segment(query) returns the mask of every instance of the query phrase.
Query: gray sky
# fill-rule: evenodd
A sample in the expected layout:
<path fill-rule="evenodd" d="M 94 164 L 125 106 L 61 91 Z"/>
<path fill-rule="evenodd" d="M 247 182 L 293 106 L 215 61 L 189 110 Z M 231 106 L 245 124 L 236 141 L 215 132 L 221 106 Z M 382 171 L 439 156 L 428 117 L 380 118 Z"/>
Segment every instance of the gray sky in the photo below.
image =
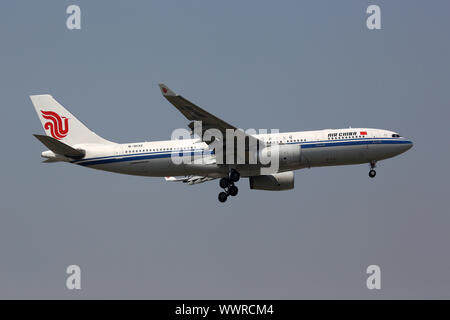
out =
<path fill-rule="evenodd" d="M 450 99 L 449 1 L 47 1 L 4 1 L 0 3 L 0 70 L 2 157 L 0 195 L 0 298 L 450 298 L 449 213 L 448 206 L 449 156 L 448 127 Z M 165 182 L 162 178 L 129 177 L 66 164 L 41 164 L 40 153 L 45 149 L 31 134 L 44 132 L 28 96 L 48 92 L 99 135 L 118 142 L 168 139 L 173 129 L 187 126 L 185 118 L 161 96 L 157 83 L 163 82 L 179 93 L 228 122 L 244 128 L 275 128 L 286 131 L 347 127 L 371 127 L 394 130 L 415 141 L 414 148 L 400 156 L 379 163 L 376 179 L 368 178 L 368 165 L 297 170 L 294 191 L 270 192 L 249 190 L 247 178 L 239 183 L 239 196 L 221 205 L 217 200 L 218 181 L 193 186 Z M 77 263 L 82 269 L 82 290 L 76 292 L 65 289 L 66 266 Z M 369 31 L 365 25 L 367 5 L 379 4 L 382 12 L 382 31 Z M 70 4 L 79 4 L 82 12 L 82 30 L 70 32 L 66 27 L 66 8 Z M 373 263 L 381 266 L 381 291 L 366 289 L 366 268 Z"/>

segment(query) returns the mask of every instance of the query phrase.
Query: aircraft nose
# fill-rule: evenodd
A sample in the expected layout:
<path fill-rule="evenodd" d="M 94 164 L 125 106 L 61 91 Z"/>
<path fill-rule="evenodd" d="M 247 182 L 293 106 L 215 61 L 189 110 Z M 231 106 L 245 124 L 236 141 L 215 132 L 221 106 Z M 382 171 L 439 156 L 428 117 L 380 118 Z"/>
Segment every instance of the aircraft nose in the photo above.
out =
<path fill-rule="evenodd" d="M 410 140 L 405 140 L 404 143 L 401 144 L 401 150 L 402 148 L 401 152 L 405 152 L 413 147 L 413 142 Z"/>
<path fill-rule="evenodd" d="M 409 142 L 407 145 L 408 147 L 407 151 L 408 150 L 413 147 L 413 142 L 409 140 L 408 142 Z"/>

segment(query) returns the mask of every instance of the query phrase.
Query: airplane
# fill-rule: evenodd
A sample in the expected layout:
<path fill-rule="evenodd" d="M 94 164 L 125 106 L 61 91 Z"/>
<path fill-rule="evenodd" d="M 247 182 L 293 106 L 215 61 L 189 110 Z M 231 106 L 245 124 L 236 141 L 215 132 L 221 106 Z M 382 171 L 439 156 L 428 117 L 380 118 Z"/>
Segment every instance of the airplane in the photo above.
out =
<path fill-rule="evenodd" d="M 219 202 L 225 202 L 229 196 L 235 197 L 239 192 L 236 184 L 241 177 L 249 179 L 250 189 L 276 191 L 294 189 L 294 170 L 315 167 L 366 164 L 370 166 L 369 177 L 374 178 L 376 174 L 375 168 L 378 161 L 394 157 L 407 151 L 413 146 L 413 142 L 393 131 L 380 129 L 362 128 L 326 129 L 322 130 L 275 133 L 249 134 L 218 118 L 179 95 L 163 84 L 159 84 L 162 95 L 190 121 L 188 127 L 194 131 L 195 121 L 202 121 L 202 134 L 209 128 L 213 128 L 224 134 L 228 130 L 233 130 L 237 136 L 247 141 L 256 142 L 257 148 L 244 147 L 244 154 L 249 160 L 249 154 L 257 151 L 256 162 L 222 161 L 212 144 L 200 135 L 191 135 L 187 138 L 162 141 L 117 143 L 104 139 L 89 129 L 51 96 L 47 94 L 29 96 L 47 135 L 33 135 L 49 149 L 41 153 L 45 163 L 66 162 L 95 169 L 131 175 L 158 177 L 165 177 L 165 181 L 177 181 L 192 185 L 220 178 L 219 185 L 223 190 L 218 196 Z M 268 168 L 257 157 L 263 153 L 269 154 L 273 150 L 272 156 L 278 163 L 274 172 L 263 172 L 262 168 Z M 220 139 L 224 147 L 232 144 L 230 137 Z M 180 163 L 173 161 L 174 154 L 187 161 Z M 196 157 L 201 157 L 202 161 L 191 161 Z M 224 153 L 237 150 L 234 146 Z"/>

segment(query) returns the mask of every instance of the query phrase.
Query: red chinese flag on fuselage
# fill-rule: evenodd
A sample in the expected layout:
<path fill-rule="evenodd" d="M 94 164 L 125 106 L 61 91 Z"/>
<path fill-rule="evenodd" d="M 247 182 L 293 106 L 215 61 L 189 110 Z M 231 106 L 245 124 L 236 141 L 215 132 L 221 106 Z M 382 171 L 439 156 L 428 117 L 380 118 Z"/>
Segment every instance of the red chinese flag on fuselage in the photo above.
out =
<path fill-rule="evenodd" d="M 362 131 L 361 130 L 360 135 L 367 135 L 367 132 L 366 131 Z"/>

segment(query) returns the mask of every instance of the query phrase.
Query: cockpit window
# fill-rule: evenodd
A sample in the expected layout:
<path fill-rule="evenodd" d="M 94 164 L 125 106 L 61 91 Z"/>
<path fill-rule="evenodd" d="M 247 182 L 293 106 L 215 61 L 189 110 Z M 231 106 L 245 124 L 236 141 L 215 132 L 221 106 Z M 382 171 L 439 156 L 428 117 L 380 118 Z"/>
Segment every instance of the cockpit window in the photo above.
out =
<path fill-rule="evenodd" d="M 392 134 L 392 137 L 397 138 L 401 137 L 400 136 L 399 134 Z"/>

